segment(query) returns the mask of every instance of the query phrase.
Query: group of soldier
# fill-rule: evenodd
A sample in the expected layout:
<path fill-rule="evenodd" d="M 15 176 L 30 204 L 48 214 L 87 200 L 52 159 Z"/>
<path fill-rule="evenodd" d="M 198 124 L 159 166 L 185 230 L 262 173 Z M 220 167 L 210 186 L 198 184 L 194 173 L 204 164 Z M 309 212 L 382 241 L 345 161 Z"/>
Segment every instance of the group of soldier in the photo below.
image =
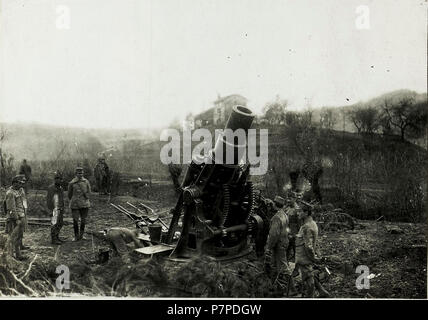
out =
<path fill-rule="evenodd" d="M 273 282 L 286 283 L 287 296 L 292 296 L 297 294 L 294 283 L 294 276 L 300 272 L 303 288 L 302 292 L 304 297 L 313 298 L 317 289 L 319 297 L 329 297 L 329 293 L 324 289 L 320 282 L 314 269 L 321 261 L 316 252 L 318 233 L 318 228 L 316 223 L 312 217 L 312 205 L 302 200 L 297 193 L 292 196 L 287 197 L 287 201 L 280 196 L 276 196 L 272 204 L 272 209 L 275 213 L 269 222 L 270 227 L 266 242 L 264 257 L 264 269 Z M 289 262 L 294 258 L 294 269 L 292 269 Z"/>
<path fill-rule="evenodd" d="M 316 253 L 318 233 L 318 227 L 312 216 L 312 205 L 302 200 L 297 193 L 285 199 L 279 196 L 275 197 L 274 201 L 267 199 L 270 210 L 270 216 L 264 219 L 270 227 L 265 235 L 262 252 L 264 248 L 264 270 L 273 282 L 286 283 L 288 297 L 296 294 L 293 277 L 300 272 L 303 286 L 303 296 L 308 297 L 314 297 L 316 289 L 321 297 L 328 297 L 329 293 L 325 290 L 317 278 L 314 268 L 320 261 Z M 21 254 L 21 250 L 29 249 L 23 245 L 23 236 L 27 226 L 27 190 L 28 182 L 31 177 L 31 169 L 25 161 L 21 167 L 20 174 L 13 178 L 11 187 L 7 190 L 4 204 L 6 215 L 6 232 L 8 236 L 7 248 L 15 258 L 21 260 L 27 258 Z M 73 221 L 74 241 L 85 240 L 84 233 L 89 210 L 91 206 L 90 201 L 91 187 L 89 182 L 84 176 L 83 167 L 76 167 L 75 176 L 68 184 L 67 195 Z M 47 207 L 52 214 L 51 239 L 53 245 L 61 245 L 64 241 L 59 236 L 62 227 L 65 210 L 63 179 L 61 172 L 56 172 L 54 176 L 54 183 L 49 186 L 46 199 Z M 127 253 L 127 243 L 134 243 L 137 248 L 141 245 L 138 239 L 138 231 L 134 231 L 124 228 L 111 228 L 102 232 L 104 238 L 108 241 L 115 252 L 129 260 Z M 107 193 L 109 170 L 104 158 L 100 158 L 94 170 L 99 193 Z M 290 266 L 290 261 L 294 259 L 294 270 Z"/>
<path fill-rule="evenodd" d="M 7 189 L 3 207 L 6 217 L 6 233 L 8 234 L 7 249 L 16 259 L 22 260 L 27 258 L 20 252 L 29 248 L 23 245 L 23 237 L 28 225 L 27 218 L 27 211 L 28 207 L 27 196 L 30 180 L 31 182 L 31 168 L 24 159 L 18 175 L 13 178 L 11 187 Z M 91 206 L 89 196 L 90 198 L 91 188 L 89 181 L 83 176 L 84 172 L 82 167 L 75 168 L 75 177 L 68 183 L 67 194 L 70 209 L 73 220 L 74 237 L 73 241 L 85 240 L 84 234 L 88 213 Z M 61 245 L 64 241 L 59 236 L 63 223 L 65 210 L 64 191 L 63 185 L 64 181 L 63 173 L 56 171 L 54 177 L 54 183 L 48 187 L 46 199 L 47 208 L 52 215 L 51 224 L 51 242 L 55 245 Z M 104 158 L 100 157 L 94 170 L 97 183 L 98 191 L 102 194 L 108 194 L 109 169 Z"/>

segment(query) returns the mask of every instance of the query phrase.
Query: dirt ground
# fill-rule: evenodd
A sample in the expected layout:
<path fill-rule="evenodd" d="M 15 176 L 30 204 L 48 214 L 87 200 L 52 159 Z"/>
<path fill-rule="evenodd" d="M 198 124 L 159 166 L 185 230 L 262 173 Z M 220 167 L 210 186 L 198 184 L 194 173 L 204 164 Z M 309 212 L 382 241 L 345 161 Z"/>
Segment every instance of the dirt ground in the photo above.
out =
<path fill-rule="evenodd" d="M 135 223 L 110 205 L 108 196 L 100 196 L 94 193 L 91 197 L 92 205 L 88 219 L 87 240 L 72 243 L 73 235 L 72 224 L 68 222 L 61 231 L 61 237 L 69 240 L 60 246 L 50 244 L 50 231 L 48 226 L 30 225 L 24 237 L 24 244 L 32 248 L 24 252 L 28 257 L 28 261 L 20 262 L 3 258 L 0 262 L 0 291 L 2 295 L 13 295 L 40 296 L 59 295 L 165 297 L 284 297 L 285 293 L 268 285 L 269 281 L 262 272 L 263 266 L 262 260 L 251 254 L 239 260 L 221 264 L 206 258 L 197 259 L 188 263 L 181 263 L 169 261 L 163 258 L 143 259 L 134 255 L 132 264 L 124 265 L 120 259 L 115 257 L 103 264 L 95 263 L 100 249 L 107 249 L 107 244 L 91 233 L 113 226 L 133 227 Z M 357 221 L 354 230 L 321 230 L 319 240 L 320 251 L 326 260 L 325 265 L 331 274 L 324 284 L 325 288 L 336 298 L 427 298 L 427 251 L 426 224 L 394 223 L 370 221 Z M 174 204 L 175 195 L 170 186 L 164 186 L 157 190 L 140 194 L 140 199 L 131 195 L 114 197 L 110 199 L 112 203 L 125 205 L 127 201 L 135 204 L 142 202 L 159 212 L 170 209 Z M 43 216 L 47 218 L 47 212 L 43 211 L 45 192 L 32 190 L 29 195 L 30 209 L 29 217 Z M 56 269 L 60 265 L 66 265 L 70 270 L 70 289 L 59 292 L 55 289 Z M 357 289 L 356 282 L 360 274 L 355 271 L 359 265 L 367 266 L 370 280 L 369 288 Z M 14 283 L 15 292 L 6 289 L 8 283 Z M 164 213 L 160 216 L 169 222 L 168 213 Z M 67 211 L 65 218 L 70 221 L 72 215 Z M 14 278 L 22 279 L 22 284 Z M 8 267 L 2 269 L 2 264 Z"/>

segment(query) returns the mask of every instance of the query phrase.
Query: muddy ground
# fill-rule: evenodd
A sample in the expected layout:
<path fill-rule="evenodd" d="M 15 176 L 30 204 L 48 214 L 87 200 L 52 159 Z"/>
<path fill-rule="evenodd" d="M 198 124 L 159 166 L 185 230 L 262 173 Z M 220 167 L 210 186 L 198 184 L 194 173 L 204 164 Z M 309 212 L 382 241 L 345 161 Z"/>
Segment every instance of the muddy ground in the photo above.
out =
<path fill-rule="evenodd" d="M 91 233 L 113 226 L 134 227 L 134 222 L 108 204 L 109 198 L 94 193 L 91 197 L 92 205 L 88 220 L 88 233 L 86 241 L 72 242 L 73 234 L 72 226 L 69 222 L 62 228 L 61 237 L 69 240 L 61 246 L 50 244 L 50 231 L 47 225 L 30 225 L 23 242 L 32 249 L 23 252 L 28 256 L 28 261 L 18 262 L 3 254 L 0 263 L 0 291 L 2 295 L 49 296 L 58 295 L 165 297 L 285 297 L 285 291 L 272 284 L 262 271 L 262 260 L 251 254 L 239 260 L 220 264 L 208 258 L 201 258 L 185 263 L 168 261 L 163 258 L 134 256 L 132 264 L 124 265 L 120 258 L 115 257 L 103 264 L 96 264 L 99 250 L 107 249 L 107 244 Z M 331 274 L 325 281 L 324 285 L 334 298 L 427 298 L 427 255 L 426 224 L 390 223 L 383 221 L 357 221 L 355 228 L 351 230 L 321 230 L 319 241 L 320 251 L 326 260 L 325 264 Z M 138 193 L 110 198 L 112 203 L 125 205 L 127 201 L 135 204 L 142 202 L 159 212 L 170 209 L 174 204 L 175 195 L 170 185 L 163 185 Z M 30 209 L 29 217 L 48 217 L 44 207 L 45 192 L 32 190 L 29 195 Z M 70 271 L 70 289 L 65 289 L 61 292 L 54 287 L 58 275 L 55 269 L 60 265 L 66 265 Z M 357 289 L 356 282 L 359 275 L 356 270 L 359 265 L 367 266 L 370 280 L 369 288 Z M 67 222 L 72 218 L 68 211 L 65 216 Z M 160 216 L 169 221 L 167 212 Z M 4 233 L 0 239 L 5 239 Z M 297 285 L 300 279 L 296 277 Z"/>

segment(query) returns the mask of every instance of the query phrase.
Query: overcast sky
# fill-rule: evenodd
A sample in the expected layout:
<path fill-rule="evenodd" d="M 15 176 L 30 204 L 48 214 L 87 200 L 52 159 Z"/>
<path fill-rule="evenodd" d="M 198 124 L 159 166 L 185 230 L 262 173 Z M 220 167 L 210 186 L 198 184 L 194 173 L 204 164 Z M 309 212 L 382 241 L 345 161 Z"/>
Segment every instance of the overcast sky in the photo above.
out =
<path fill-rule="evenodd" d="M 421 0 L 386 1 L 302 0 L 134 0 L 2 0 L 0 36 L 1 79 L 0 86 L 0 121 L 31 121 L 71 126 L 119 128 L 167 126 L 175 117 L 182 118 L 189 112 L 197 113 L 211 106 L 217 95 L 240 94 L 249 99 L 248 106 L 259 114 L 266 102 L 276 99 L 276 95 L 289 100 L 290 106 L 294 108 L 352 104 L 392 90 L 404 88 L 426 93 L 427 47 L 426 37 L 427 3 Z M 367 26 L 365 7 L 369 9 L 369 29 L 357 28 Z M 69 26 L 67 22 L 67 9 L 69 14 Z"/>

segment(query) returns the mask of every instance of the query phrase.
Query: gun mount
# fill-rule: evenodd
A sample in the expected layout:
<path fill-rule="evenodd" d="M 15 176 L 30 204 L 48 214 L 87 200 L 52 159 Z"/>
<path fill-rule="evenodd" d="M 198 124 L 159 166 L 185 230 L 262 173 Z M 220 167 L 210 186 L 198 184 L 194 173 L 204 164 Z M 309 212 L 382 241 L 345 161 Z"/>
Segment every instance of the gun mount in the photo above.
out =
<path fill-rule="evenodd" d="M 255 196 L 252 182 L 248 181 L 249 165 L 244 163 L 247 144 L 239 144 L 235 138 L 232 144 L 224 135 L 219 137 L 213 150 L 205 157 L 201 156 L 193 159 L 188 168 L 182 183 L 180 195 L 176 205 L 172 212 L 172 217 L 165 243 L 171 243 L 181 215 L 182 215 L 182 230 L 176 246 L 170 256 L 177 258 L 188 258 L 195 255 L 202 254 L 209 255 L 219 260 L 227 260 L 247 254 L 251 251 L 250 239 L 252 238 L 258 241 L 263 227 L 263 220 L 254 212 L 255 204 Z M 233 130 L 244 129 L 246 137 L 255 115 L 247 108 L 243 106 L 234 106 L 225 128 Z M 228 152 L 233 152 L 233 162 L 229 165 L 225 160 Z"/>

